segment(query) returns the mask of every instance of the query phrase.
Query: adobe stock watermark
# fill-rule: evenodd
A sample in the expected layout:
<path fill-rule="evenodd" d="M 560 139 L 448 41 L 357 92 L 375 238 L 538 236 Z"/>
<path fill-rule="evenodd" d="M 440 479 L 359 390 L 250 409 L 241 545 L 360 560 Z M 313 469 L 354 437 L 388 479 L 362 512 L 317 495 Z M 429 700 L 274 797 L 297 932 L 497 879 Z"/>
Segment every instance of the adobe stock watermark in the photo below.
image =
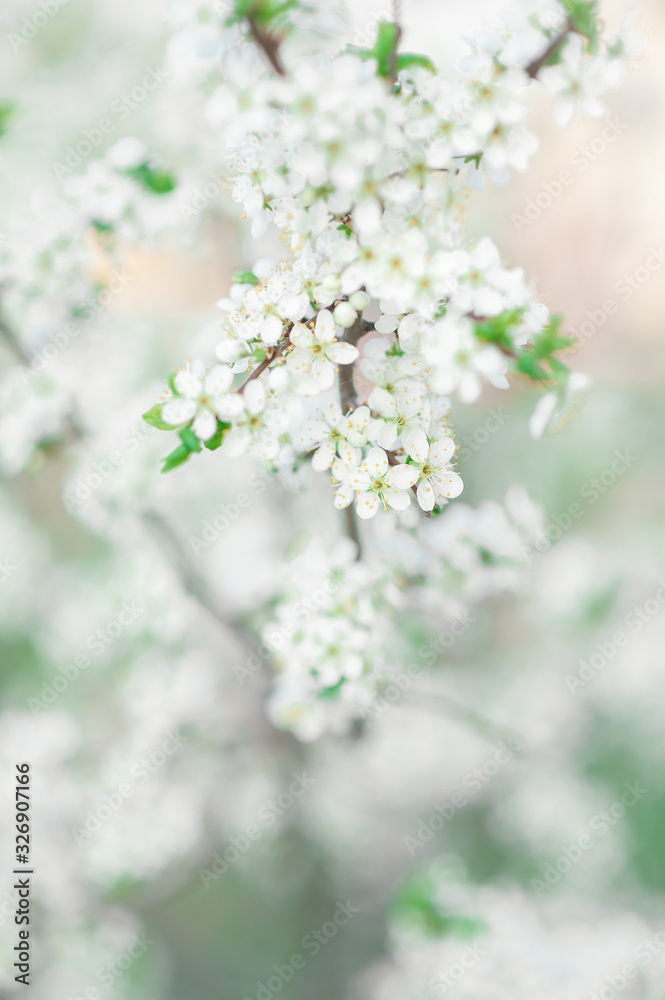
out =
<path fill-rule="evenodd" d="M 586 659 L 580 659 L 577 674 L 566 673 L 564 680 L 570 693 L 576 695 L 592 681 L 616 655 L 619 650 L 627 645 L 632 635 L 638 634 L 648 623 L 661 614 L 665 601 L 665 581 L 660 577 L 659 587 L 652 596 L 642 605 L 637 605 L 625 615 L 622 622 L 623 628 L 614 632 L 610 638 L 595 644 L 595 650 Z"/>
<path fill-rule="evenodd" d="M 8 40 L 14 52 L 17 53 L 38 35 L 41 30 L 48 25 L 53 18 L 58 14 L 61 8 L 67 4 L 70 0 L 40 0 L 38 8 L 33 14 L 24 18 L 18 32 L 9 32 Z"/>
<path fill-rule="evenodd" d="M 104 116 L 92 129 L 82 129 L 81 138 L 66 147 L 63 161 L 55 160 L 51 162 L 51 169 L 58 182 L 78 169 L 91 153 L 105 142 L 106 137 L 114 133 L 119 122 L 125 121 L 167 77 L 167 73 L 161 69 L 147 67 L 141 82 L 122 94 L 111 103 L 109 113 L 112 117 Z"/>
<path fill-rule="evenodd" d="M 506 414 L 501 406 L 497 410 L 489 409 L 487 417 L 480 426 L 476 427 L 474 431 L 464 436 L 459 443 L 457 455 L 460 460 L 464 461 L 470 458 L 473 453 L 477 453 L 490 439 L 490 437 L 494 434 L 510 420 L 510 414 Z"/>
<path fill-rule="evenodd" d="M 153 940 L 147 938 L 147 933 L 143 932 L 139 935 L 134 935 L 125 949 L 111 960 L 102 964 L 96 971 L 95 976 L 97 980 L 105 986 L 111 986 L 126 973 L 131 966 L 147 952 L 148 948 L 154 944 Z M 67 1000 L 100 1000 L 103 993 L 97 986 L 89 986 L 81 994 L 68 996 Z"/>
<path fill-rule="evenodd" d="M 363 710 L 362 719 L 370 720 L 379 718 L 401 699 L 412 686 L 415 679 L 422 673 L 425 663 L 431 664 L 454 644 L 478 619 L 470 615 L 467 610 L 452 619 L 448 622 L 448 628 L 444 629 L 434 638 L 419 649 L 419 656 L 423 659 L 424 663 L 411 663 L 406 669 L 398 674 L 390 675 L 372 704 Z"/>
<path fill-rule="evenodd" d="M 511 741 L 500 741 L 496 751 L 478 767 L 471 770 L 463 777 L 460 783 L 465 790 L 455 791 L 448 801 L 434 804 L 432 813 L 428 818 L 419 821 L 414 834 L 404 836 L 403 842 L 411 858 L 423 847 L 433 839 L 434 835 L 476 796 L 500 770 L 511 762 L 522 746 L 517 740 Z"/>
<path fill-rule="evenodd" d="M 665 247 L 652 247 L 644 263 L 631 272 L 625 273 L 614 285 L 614 291 L 624 303 L 628 301 L 649 282 L 653 274 L 657 273 L 665 263 Z M 572 353 L 604 327 L 609 317 L 615 315 L 620 308 L 620 304 L 616 299 L 608 297 L 597 308 L 585 311 L 585 317 L 576 328 L 570 326 L 567 331 L 575 339 L 575 343 L 567 350 Z"/>
<path fill-rule="evenodd" d="M 83 825 L 75 825 L 71 827 L 71 832 L 78 846 L 98 832 L 106 821 L 111 818 L 134 793 L 136 789 L 147 782 L 154 773 L 164 766 L 168 759 L 177 752 L 188 739 L 177 730 L 170 730 L 161 744 L 148 757 L 143 757 L 132 766 L 130 773 L 132 780 L 120 783 L 116 790 L 104 795 L 97 805 L 87 812 Z"/>
<path fill-rule="evenodd" d="M 223 532 L 227 530 L 237 519 L 242 511 L 250 507 L 254 499 L 262 495 L 266 490 L 271 477 L 268 473 L 262 470 L 249 475 L 247 485 L 252 492 L 239 491 L 229 503 L 222 503 L 217 507 L 213 517 L 204 521 L 201 528 L 201 536 L 190 535 L 187 540 L 193 554 L 197 556 L 217 541 Z"/>
<path fill-rule="evenodd" d="M 518 234 L 533 224 L 552 206 L 575 181 L 575 173 L 568 169 L 562 169 L 553 180 L 542 182 L 540 191 L 532 198 L 527 200 L 521 213 L 511 213 L 511 223 Z M 586 171 L 616 140 L 620 136 L 627 130 L 628 126 L 617 118 L 610 118 L 598 136 L 571 154 L 569 162 L 578 174 Z"/>
<path fill-rule="evenodd" d="M 428 985 L 429 990 L 437 996 L 445 996 L 459 984 L 469 970 L 476 966 L 487 954 L 487 950 L 474 943 L 465 947 L 463 951 L 459 954 L 458 959 L 443 972 L 439 973 L 431 979 Z"/>
<path fill-rule="evenodd" d="M 392 675 L 372 704 L 363 710 L 362 718 L 366 720 L 377 719 L 403 698 L 403 696 L 423 670 L 424 663 L 412 663 L 403 671 L 398 674 Z M 427 665 L 434 663 L 438 657 L 451 648 L 457 640 L 468 631 L 472 624 L 476 623 L 478 619 L 470 615 L 467 610 L 450 620 L 446 629 L 441 630 L 438 635 L 419 649 L 419 655 Z"/>
<path fill-rule="evenodd" d="M 56 357 L 68 347 L 81 331 L 82 325 L 68 322 L 60 331 L 50 338 L 49 342 L 31 356 L 28 366 L 22 365 L 18 367 L 18 377 L 25 386 L 34 378 L 41 374 Z M 106 287 L 93 299 L 87 301 L 82 308 L 86 320 L 92 316 L 106 310 L 114 298 L 123 291 L 133 279 L 133 275 L 124 268 L 120 270 L 114 268 L 111 272 L 111 277 Z"/>
<path fill-rule="evenodd" d="M 58 666 L 58 672 L 49 681 L 42 684 L 40 697 L 29 697 L 27 703 L 33 715 L 37 716 L 55 702 L 59 696 L 75 682 L 83 671 L 92 665 L 92 657 L 86 653 L 78 653 L 71 662 Z M 145 611 L 136 601 L 131 600 L 123 602 L 116 617 L 88 635 L 85 645 L 94 657 L 100 657 L 140 616 Z"/>
<path fill-rule="evenodd" d="M 263 804 L 257 811 L 257 823 L 249 824 L 239 835 L 230 837 L 230 845 L 221 852 L 214 853 L 209 862 L 209 867 L 200 867 L 197 872 L 205 890 L 220 877 L 248 851 L 253 843 L 261 838 L 266 831 L 315 783 L 315 779 L 303 772 L 303 774 L 292 774 L 293 779 L 287 788 L 274 798 Z"/>
<path fill-rule="evenodd" d="M 302 598 L 290 607 L 291 615 L 289 619 L 278 623 L 271 623 L 271 631 L 264 629 L 264 642 L 253 652 L 249 652 L 243 664 L 234 664 L 232 668 L 236 678 L 241 685 L 261 668 L 269 663 L 271 654 L 282 647 L 284 643 L 297 629 L 299 622 L 305 620 L 322 609 L 328 602 L 328 598 L 338 587 L 338 583 L 328 578 L 320 588 L 315 589 L 310 595 Z"/>
<path fill-rule="evenodd" d="M 627 810 L 640 801 L 649 790 L 643 787 L 637 781 L 632 784 L 625 782 L 623 795 L 606 809 L 601 810 L 592 817 L 587 824 L 589 833 L 585 830 L 572 844 L 561 846 L 559 856 L 551 863 L 546 864 L 540 878 L 531 879 L 530 884 L 536 895 L 540 897 L 554 887 L 597 843 L 599 838 L 604 837 L 625 815 Z"/>
<path fill-rule="evenodd" d="M 111 478 L 117 467 L 123 464 L 127 456 L 133 453 L 143 444 L 145 440 L 158 432 L 153 426 L 143 421 L 124 431 L 120 439 L 120 447 L 109 452 L 107 457 L 93 463 L 91 471 L 77 477 L 63 495 L 63 504 L 69 513 L 79 509 L 105 481 Z"/>
<path fill-rule="evenodd" d="M 629 983 L 640 976 L 643 968 L 649 965 L 665 948 L 665 933 L 659 932 L 652 938 L 645 938 L 633 951 L 631 956 L 632 960 L 624 963 L 613 972 L 605 976 L 603 981 L 597 989 L 587 995 L 587 1000 L 612 1000 L 625 990 Z"/>
<path fill-rule="evenodd" d="M 522 550 L 526 561 L 530 563 L 536 558 L 548 551 L 578 519 L 585 514 L 585 506 L 581 503 L 573 500 L 564 511 L 558 514 L 549 515 L 553 523 L 544 529 L 540 535 L 533 541 L 531 546 L 523 545 Z M 617 450 L 611 464 L 596 477 L 592 477 L 583 483 L 579 490 L 580 495 L 585 502 L 587 508 L 594 504 L 613 487 L 616 483 L 639 459 L 628 450 Z"/>
<path fill-rule="evenodd" d="M 360 908 L 352 904 L 351 899 L 344 902 L 338 901 L 336 909 L 330 920 L 324 922 L 321 928 L 313 929 L 302 938 L 300 945 L 310 958 L 316 956 L 327 943 L 336 937 L 340 929 L 348 924 L 354 915 L 360 912 Z M 284 965 L 273 964 L 272 973 L 265 981 L 256 981 L 256 992 L 253 997 L 245 996 L 242 1000 L 269 1000 L 283 989 L 284 985 L 292 980 L 296 972 L 305 968 L 307 958 L 301 953 L 296 951 Z"/>
<path fill-rule="evenodd" d="M 0 585 L 6 583 L 17 569 L 18 568 L 8 557 L 0 562 Z"/>

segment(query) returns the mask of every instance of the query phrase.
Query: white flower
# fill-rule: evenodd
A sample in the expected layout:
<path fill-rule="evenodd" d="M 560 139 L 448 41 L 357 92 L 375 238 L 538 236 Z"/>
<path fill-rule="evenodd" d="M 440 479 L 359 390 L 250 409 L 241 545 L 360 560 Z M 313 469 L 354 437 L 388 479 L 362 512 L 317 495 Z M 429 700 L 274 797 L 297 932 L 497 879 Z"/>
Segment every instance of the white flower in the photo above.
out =
<path fill-rule="evenodd" d="M 408 465 L 397 465 L 389 467 L 388 457 L 383 449 L 375 447 L 370 450 L 366 458 L 358 469 L 348 474 L 347 483 L 357 492 L 356 509 L 359 517 L 366 519 L 373 517 L 377 510 L 380 502 L 399 511 L 405 510 L 410 504 L 410 494 L 405 491 L 414 484 L 418 476 L 418 470 Z"/>
<path fill-rule="evenodd" d="M 507 370 L 507 360 L 494 345 L 480 346 L 475 337 L 471 321 L 463 318 L 456 320 L 448 315 L 435 324 L 423 346 L 423 352 L 435 368 L 431 383 L 439 393 L 447 394 L 455 390 L 463 403 L 471 403 L 479 398 L 484 378 L 497 388 L 508 389 Z"/>
<path fill-rule="evenodd" d="M 337 341 L 335 334 L 336 328 L 332 314 L 327 310 L 321 310 L 317 316 L 314 329 L 299 323 L 291 329 L 290 340 L 296 347 L 287 357 L 287 366 L 299 383 L 305 394 L 330 388 L 333 384 L 337 364 L 351 364 L 358 356 L 358 349 L 353 345 Z"/>
<path fill-rule="evenodd" d="M 337 453 L 349 464 L 357 465 L 361 457 L 360 450 L 366 443 L 370 412 L 368 406 L 361 406 L 346 415 L 342 414 L 338 404 L 331 403 L 327 408 L 318 410 L 316 419 L 308 425 L 309 440 L 319 445 L 312 459 L 312 466 L 317 472 L 330 468 Z"/>
<path fill-rule="evenodd" d="M 391 449 L 395 447 L 403 433 L 418 427 L 425 429 L 428 425 L 430 417 L 430 405 L 424 390 L 420 385 L 405 379 L 397 384 L 392 394 L 379 387 L 373 389 L 368 400 L 369 406 L 379 414 L 381 419 L 375 420 L 370 434 L 382 448 Z"/>
<path fill-rule="evenodd" d="M 599 98 L 606 92 L 610 83 L 607 74 L 608 64 L 599 59 L 589 60 L 585 55 L 583 39 L 576 33 L 568 36 L 568 41 L 562 53 L 561 62 L 553 66 L 545 66 L 540 70 L 539 77 L 544 86 L 559 98 L 555 106 L 554 116 L 556 123 L 562 127 L 570 123 L 578 106 L 586 114 L 593 118 L 602 117 L 607 111 Z"/>
<path fill-rule="evenodd" d="M 237 456 L 247 451 L 253 456 L 263 459 L 275 458 L 279 452 L 279 437 L 286 429 L 299 407 L 292 394 L 266 398 L 265 388 L 262 382 L 256 378 L 247 384 L 241 396 L 243 408 L 243 414 L 225 436 L 223 446 L 224 451 L 231 456 Z"/>
<path fill-rule="evenodd" d="M 231 369 L 224 365 L 216 365 L 206 376 L 205 365 L 200 359 L 188 363 L 185 369 L 178 372 L 173 381 L 175 391 L 178 395 L 164 404 L 161 415 L 164 422 L 175 427 L 187 423 L 193 419 L 192 430 L 202 440 L 207 440 L 215 434 L 217 427 L 217 416 L 221 416 L 238 407 L 235 401 L 237 394 L 228 392 L 232 384 L 233 376 Z"/>
<path fill-rule="evenodd" d="M 439 438 L 430 445 L 423 431 L 415 430 L 409 434 L 408 453 L 419 473 L 417 489 L 417 498 L 421 508 L 425 511 L 431 511 L 440 499 L 446 500 L 462 493 L 463 485 L 461 477 L 450 468 L 449 461 L 455 450 L 455 444 L 450 437 Z"/>

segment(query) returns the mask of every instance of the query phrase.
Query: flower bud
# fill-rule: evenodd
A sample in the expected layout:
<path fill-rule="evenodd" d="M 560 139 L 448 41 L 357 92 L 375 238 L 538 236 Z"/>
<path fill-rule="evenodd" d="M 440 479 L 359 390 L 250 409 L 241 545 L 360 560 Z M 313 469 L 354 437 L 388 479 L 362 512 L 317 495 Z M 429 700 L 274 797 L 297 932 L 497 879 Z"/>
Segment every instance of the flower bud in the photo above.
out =
<path fill-rule="evenodd" d="M 363 291 L 355 291 L 349 297 L 349 302 L 357 311 L 362 312 L 369 305 L 371 300 L 369 295 Z"/>
<path fill-rule="evenodd" d="M 333 318 L 338 325 L 346 328 L 351 327 L 357 318 L 357 313 L 353 306 L 348 302 L 340 302 L 336 307 L 333 313 Z"/>

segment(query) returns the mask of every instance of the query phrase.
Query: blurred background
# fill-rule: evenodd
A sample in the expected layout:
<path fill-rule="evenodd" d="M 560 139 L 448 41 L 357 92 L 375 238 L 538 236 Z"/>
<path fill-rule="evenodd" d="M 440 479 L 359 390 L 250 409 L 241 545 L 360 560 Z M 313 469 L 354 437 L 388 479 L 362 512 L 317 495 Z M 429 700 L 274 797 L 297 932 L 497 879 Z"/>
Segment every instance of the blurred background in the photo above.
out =
<path fill-rule="evenodd" d="M 191 225 L 181 212 L 222 159 L 221 143 L 200 110 L 199 86 L 209 67 L 214 6 L 197 19 L 196 5 L 72 0 L 51 4 L 4 0 L 0 14 L 0 252 L 11 242 L 19 286 L 5 286 L 0 397 L 0 613 L 2 802 L 10 802 L 15 762 L 31 761 L 34 830 L 33 997 L 150 1000 L 401 998 L 430 995 L 416 983 L 432 957 L 412 941 L 475 940 L 484 925 L 503 929 L 498 951 L 517 978 L 513 993 L 457 993 L 484 998 L 547 995 L 530 970 L 535 955 L 548 967 L 553 997 L 585 997 L 626 961 L 639 965 L 639 975 L 614 990 L 626 997 L 665 997 L 658 962 L 634 957 L 642 942 L 665 930 L 665 736 L 665 614 L 664 340 L 665 204 L 662 187 L 665 9 L 655 0 L 641 0 L 638 25 L 648 44 L 623 87 L 609 98 L 609 118 L 555 127 L 548 95 L 533 93 L 530 127 L 541 143 L 528 174 L 469 195 L 466 225 L 493 238 L 510 265 L 524 267 L 540 297 L 578 340 L 568 362 L 593 379 L 582 406 L 556 433 L 534 442 L 527 428 L 538 394 L 529 385 L 485 392 L 479 403 L 457 411 L 465 504 L 501 501 L 516 482 L 545 510 L 552 543 L 530 551 L 520 582 L 479 602 L 474 623 L 421 681 L 422 698 L 396 704 L 356 738 L 327 737 L 306 746 L 269 725 L 262 707 L 270 680 L 263 669 L 242 677 L 246 633 L 285 583 L 285 563 L 312 536 L 333 547 L 342 529 L 336 512 L 301 490 L 271 482 L 196 551 L 190 541 L 242 491 L 259 465 L 210 454 L 167 476 L 157 474 L 167 446 L 141 419 L 174 366 L 215 346 L 218 311 L 234 270 L 280 250 L 268 236 L 256 251 L 222 182 Z M 134 232 L 110 246 L 103 231 L 58 208 L 63 190 L 95 157 L 128 135 L 144 141 L 164 173 L 179 180 L 159 209 L 171 226 L 156 239 L 144 238 L 159 194 L 147 191 Z M 504 2 L 403 2 L 406 49 L 425 52 L 453 73 L 464 48 L 459 35 L 495 17 Z M 88 309 L 68 341 L 29 382 L 30 401 L 18 374 L 15 323 L 31 357 L 44 350 L 79 300 L 78 272 L 113 292 L 107 305 Z M 21 996 L 13 980 L 12 813 L 3 809 L 0 839 L 0 948 L 3 996 Z M 395 619 L 405 665 L 442 626 L 417 607 Z M 104 118 L 113 126 L 72 174 L 54 168 Z M 387 4 L 353 4 L 351 34 L 370 36 Z M 551 884 L 543 874 L 586 833 L 593 847 Z M 600 16 L 614 32 L 633 3 L 603 0 Z M 138 101 L 130 94 L 152 70 L 156 87 Z M 555 992 L 561 965 L 570 968 L 569 993 Z M 452 803 L 452 816 L 430 823 L 441 803 Z M 296 953 L 305 965 L 281 974 Z M 348 901 L 357 912 L 334 921 Z"/>

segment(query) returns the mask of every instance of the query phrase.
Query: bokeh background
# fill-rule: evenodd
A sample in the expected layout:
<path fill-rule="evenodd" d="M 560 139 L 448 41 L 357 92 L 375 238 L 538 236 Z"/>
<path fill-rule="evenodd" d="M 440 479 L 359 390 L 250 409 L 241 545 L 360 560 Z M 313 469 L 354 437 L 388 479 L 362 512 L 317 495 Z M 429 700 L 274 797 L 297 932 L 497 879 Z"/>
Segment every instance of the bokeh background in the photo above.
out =
<path fill-rule="evenodd" d="M 570 503 L 580 503 L 584 513 L 532 558 L 519 585 L 480 604 L 476 621 L 423 681 L 421 702 L 397 705 L 355 739 L 327 738 L 307 746 L 272 728 L 262 712 L 269 679 L 260 671 L 241 685 L 233 669 L 245 656 L 239 634 L 279 588 L 285 561 L 311 534 L 333 546 L 341 528 L 336 513 L 307 493 L 271 484 L 200 553 L 187 540 L 244 488 L 255 467 L 211 455 L 168 476 L 158 476 L 164 443 L 140 423 L 173 366 L 215 344 L 216 301 L 226 294 L 233 270 L 280 249 L 267 238 L 256 254 L 224 189 L 207 207 L 204 218 L 163 238 L 108 248 L 96 233 L 77 238 L 81 268 L 104 284 L 115 267 L 131 278 L 51 366 L 78 400 L 72 433 L 37 448 L 23 461 L 11 343 L 2 342 L 0 557 L 10 567 L 0 585 L 2 802 L 11 802 L 15 761 L 32 761 L 34 807 L 34 997 L 67 1000 L 94 986 L 101 996 L 158 1000 L 230 1000 L 249 996 L 349 899 L 360 910 L 279 991 L 284 1000 L 415 997 L 413 981 L 394 958 L 396 925 L 422 923 L 445 935 L 460 914 L 494 913 L 512 932 L 504 947 L 527 984 L 530 957 L 550 951 L 553 983 L 558 964 L 597 957 L 591 974 L 581 961 L 576 996 L 586 996 L 646 934 L 665 930 L 664 613 L 657 594 L 665 569 L 664 375 L 665 197 L 663 193 L 665 10 L 657 0 L 641 0 L 638 26 L 648 43 L 621 90 L 610 96 L 611 141 L 603 122 L 579 118 L 565 131 L 554 126 L 548 96 L 534 94 L 531 127 L 541 142 L 528 174 L 468 196 L 468 232 L 490 234 L 510 264 L 525 267 L 540 298 L 580 337 L 569 362 L 593 380 L 582 405 L 556 433 L 534 442 L 527 426 L 538 396 L 530 386 L 491 392 L 460 412 L 455 430 L 470 453 L 460 466 L 469 505 L 501 500 L 515 482 L 564 527 Z M 222 159 L 221 144 L 197 108 L 197 72 L 206 55 L 206 21 L 193 33 L 189 5 L 68 0 L 21 46 L 10 41 L 39 5 L 4 0 L 1 13 L 0 101 L 13 106 L 0 141 L 0 241 L 23 226 L 27 247 L 53 222 L 48 202 L 60 192 L 52 164 L 152 67 L 183 65 L 172 53 L 192 52 L 190 72 L 175 72 L 113 130 L 106 146 L 128 135 L 140 137 L 186 185 Z M 462 33 L 495 16 L 503 2 L 403 2 L 405 45 L 456 71 Z M 647 790 L 558 883 L 538 896 L 530 883 L 624 793 L 627 782 Z M 198 871 L 245 832 L 260 810 L 306 771 L 314 781 L 227 870 L 205 887 Z M 405 840 L 496 753 L 497 730 L 522 748 L 416 851 Z M 13 998 L 11 897 L 12 817 L 3 807 L 0 840 L 2 990 Z M 416 873 L 442 859 L 462 885 L 447 914 L 434 909 Z M 78 480 L 119 448 L 122 464 L 74 510 L 62 501 Z M 127 779 L 135 791 L 93 834 L 78 844 L 76 828 Z M 87 651 L 92 663 L 47 706 L 33 706 L 61 667 Z M 437 628 L 413 608 L 401 623 L 405 663 Z M 117 619 L 124 602 L 141 609 L 111 642 L 92 653 L 88 637 Z M 35 350 L 48 331 L 52 286 L 47 278 L 34 297 L 42 314 L 31 327 Z M 351 31 L 368 32 L 386 4 L 353 4 Z M 571 688 L 568 678 L 596 653 L 603 661 L 590 682 Z M 604 0 L 600 14 L 614 31 L 632 3 Z M 150 943 L 125 969 L 114 964 L 136 933 Z M 663 995 L 639 976 L 622 991 L 625 998 Z M 173 731 L 183 737 L 177 752 L 159 756 L 158 750 Z M 609 475 L 617 450 L 632 457 L 625 472 Z M 482 432 L 491 410 L 506 415 L 497 431 Z M 629 635 L 625 645 L 606 655 L 618 629 Z M 136 776 L 145 757 L 152 763 L 147 781 Z M 562 170 L 573 178 L 552 198 Z M 108 962 L 115 971 L 103 984 L 97 974 Z M 590 502 L 591 480 L 606 473 Z"/>

